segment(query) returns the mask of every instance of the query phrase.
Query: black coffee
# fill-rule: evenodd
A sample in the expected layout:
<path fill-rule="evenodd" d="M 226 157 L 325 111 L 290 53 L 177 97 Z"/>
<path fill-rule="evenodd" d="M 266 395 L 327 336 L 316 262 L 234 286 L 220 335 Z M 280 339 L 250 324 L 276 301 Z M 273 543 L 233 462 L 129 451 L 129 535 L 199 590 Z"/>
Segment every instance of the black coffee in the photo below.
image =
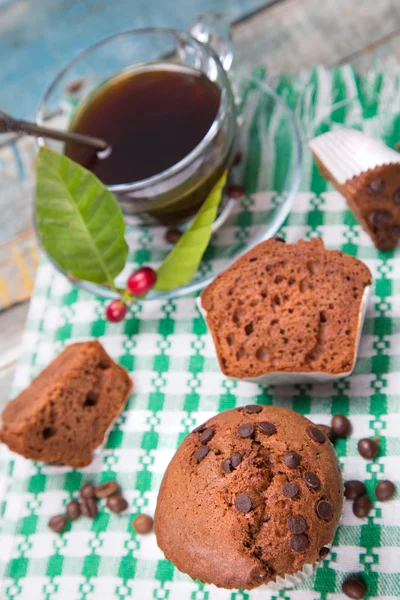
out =
<path fill-rule="evenodd" d="M 65 149 L 66 155 L 95 173 L 106 185 L 137 182 L 162 172 L 177 163 L 186 156 L 201 142 L 217 116 L 221 99 L 221 89 L 200 72 L 183 67 L 169 68 L 156 65 L 120 74 L 98 89 L 76 114 L 71 126 L 72 131 L 95 136 L 106 140 L 113 149 L 108 158 L 100 159 L 94 151 L 80 144 L 68 143 Z"/>

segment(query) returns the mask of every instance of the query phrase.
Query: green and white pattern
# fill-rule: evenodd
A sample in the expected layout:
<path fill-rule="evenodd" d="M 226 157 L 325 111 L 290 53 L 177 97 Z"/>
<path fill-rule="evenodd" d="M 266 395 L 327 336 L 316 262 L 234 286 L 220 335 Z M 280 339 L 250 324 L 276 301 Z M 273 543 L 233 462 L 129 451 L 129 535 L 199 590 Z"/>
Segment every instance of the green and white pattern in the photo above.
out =
<path fill-rule="evenodd" d="M 326 385 L 307 385 L 268 389 L 224 378 L 220 372 L 206 328 L 191 296 L 165 302 L 154 301 L 132 305 L 126 322 L 111 325 L 104 321 L 104 301 L 75 289 L 45 261 L 38 272 L 16 378 L 15 392 L 19 391 L 70 342 L 97 337 L 114 359 L 131 371 L 136 387 L 124 413 L 116 422 L 105 447 L 89 468 L 79 471 L 33 463 L 12 454 L 2 445 L 0 454 L 0 598 L 23 600 L 119 600 L 130 597 L 139 600 L 252 600 L 276 598 L 295 600 L 329 600 L 342 598 L 341 583 L 350 574 L 363 573 L 371 598 L 396 599 L 400 594 L 400 496 L 386 503 L 376 502 L 368 519 L 356 519 L 348 502 L 331 553 L 313 576 L 296 589 L 279 592 L 256 590 L 249 593 L 222 590 L 195 582 L 177 571 L 158 550 L 154 535 L 136 536 L 131 528 L 131 516 L 142 511 L 153 515 L 162 475 L 177 446 L 194 426 L 222 410 L 252 402 L 287 406 L 311 418 L 315 423 L 329 423 L 332 414 L 340 412 L 350 416 L 353 426 L 353 437 L 335 444 L 346 479 L 364 479 L 371 499 L 377 480 L 392 479 L 399 488 L 400 434 L 400 250 L 380 254 L 347 209 L 343 198 L 324 183 L 306 150 L 302 188 L 282 232 L 290 243 L 302 237 L 322 236 L 328 247 L 341 249 L 364 260 L 373 272 L 374 281 L 355 372 L 350 378 Z M 372 73 L 360 80 L 348 66 L 331 72 L 321 68 L 295 76 L 281 76 L 277 88 L 299 118 L 305 140 L 344 123 L 385 139 L 392 147 L 400 138 L 400 77 Z M 59 536 L 47 529 L 47 519 L 62 510 L 84 481 L 100 482 L 109 478 L 117 478 L 129 503 L 128 515 L 112 515 L 102 505 L 99 516 L 94 522 L 81 518 Z M 374 462 L 365 461 L 357 452 L 358 438 L 380 436 L 381 453 Z M 268 129 L 253 132 L 257 144 L 268 138 Z"/>

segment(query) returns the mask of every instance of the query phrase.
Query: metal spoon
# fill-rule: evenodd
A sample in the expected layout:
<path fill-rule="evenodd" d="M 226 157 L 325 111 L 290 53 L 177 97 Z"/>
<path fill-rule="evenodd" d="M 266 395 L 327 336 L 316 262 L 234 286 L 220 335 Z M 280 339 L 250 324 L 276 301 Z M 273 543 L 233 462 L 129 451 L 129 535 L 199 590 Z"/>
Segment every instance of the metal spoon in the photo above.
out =
<path fill-rule="evenodd" d="M 19 134 L 21 133 L 37 137 L 42 136 L 47 138 L 65 142 L 70 141 L 84 144 L 102 152 L 110 147 L 107 142 L 99 138 L 71 132 L 58 130 L 46 127 L 40 126 L 35 123 L 23 120 L 17 119 L 1 111 L 0 112 L 0 133 L 13 132 Z"/>

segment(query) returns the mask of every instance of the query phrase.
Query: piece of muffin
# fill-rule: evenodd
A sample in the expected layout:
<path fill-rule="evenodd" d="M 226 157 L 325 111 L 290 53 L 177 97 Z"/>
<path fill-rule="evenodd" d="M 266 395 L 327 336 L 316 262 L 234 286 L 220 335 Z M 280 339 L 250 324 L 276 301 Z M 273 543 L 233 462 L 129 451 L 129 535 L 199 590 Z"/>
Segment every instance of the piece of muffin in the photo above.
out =
<path fill-rule="evenodd" d="M 353 130 L 340 129 L 336 131 L 325 133 L 312 140 L 309 144 L 321 174 L 332 183 L 346 198 L 350 208 L 377 248 L 383 251 L 392 249 L 398 244 L 400 237 L 400 154 L 379 141 L 373 139 L 361 132 Z"/>
<path fill-rule="evenodd" d="M 71 344 L 33 381 L 29 387 L 7 405 L 2 415 L 2 427 L 0 431 L 0 440 L 13 451 L 31 459 L 79 468 L 91 464 L 93 451 L 102 444 L 108 429 L 124 407 L 132 388 L 132 382 L 127 372 L 110 358 L 98 341 Z"/>
<path fill-rule="evenodd" d="M 261 243 L 253 248 L 217 277 L 201 294 L 201 306 L 206 312 L 206 321 L 212 335 L 221 369 L 226 376 L 242 379 L 251 379 L 271 373 L 306 373 L 349 374 L 354 366 L 362 317 L 362 306 L 365 290 L 371 283 L 371 272 L 362 262 L 339 251 L 326 250 L 321 240 L 300 241 L 295 244 L 285 244 L 278 237 Z"/>
<path fill-rule="evenodd" d="M 155 516 L 155 531 L 159 547 L 176 567 L 194 579 L 228 589 L 250 589 L 293 574 L 299 575 L 305 565 L 311 565 L 327 552 L 325 546 L 331 543 L 342 514 L 344 489 L 339 465 L 332 445 L 323 432 L 304 417 L 288 409 L 268 406 L 252 405 L 219 413 L 186 437 L 167 468 L 159 492 Z"/>

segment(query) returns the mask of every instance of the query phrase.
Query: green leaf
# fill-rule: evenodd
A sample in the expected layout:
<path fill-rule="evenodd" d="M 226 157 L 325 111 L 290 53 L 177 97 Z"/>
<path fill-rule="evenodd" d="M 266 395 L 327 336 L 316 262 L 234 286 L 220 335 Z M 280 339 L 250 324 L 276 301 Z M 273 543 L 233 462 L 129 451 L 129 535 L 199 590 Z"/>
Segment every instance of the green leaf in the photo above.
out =
<path fill-rule="evenodd" d="M 128 247 L 124 238 L 125 222 L 119 204 L 112 194 L 97 177 L 84 168 L 68 158 L 45 148 L 40 148 L 36 172 L 37 176 L 36 189 L 36 222 L 41 245 L 49 256 L 68 274 L 80 279 L 97 283 L 107 283 L 114 289 L 114 279 L 124 267 L 128 253 Z"/>
<path fill-rule="evenodd" d="M 217 212 L 222 196 L 222 191 L 225 185 L 227 176 L 227 171 L 225 171 L 201 207 L 189 228 L 183 234 L 175 246 L 160 266 L 157 272 L 157 281 L 154 289 L 161 291 L 167 291 L 175 289 L 190 282 L 194 277 L 211 237 L 212 229 L 212 225 L 215 220 Z"/>

